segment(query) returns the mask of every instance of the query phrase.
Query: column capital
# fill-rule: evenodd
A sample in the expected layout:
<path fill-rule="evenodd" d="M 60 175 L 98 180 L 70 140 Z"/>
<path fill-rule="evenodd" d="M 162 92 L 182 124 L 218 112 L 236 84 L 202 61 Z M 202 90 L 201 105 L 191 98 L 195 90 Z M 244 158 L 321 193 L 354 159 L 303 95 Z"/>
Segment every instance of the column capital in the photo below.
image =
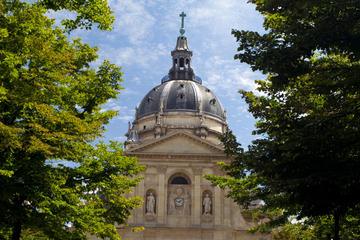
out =
<path fill-rule="evenodd" d="M 160 165 L 156 167 L 158 172 L 159 173 L 163 173 L 164 175 L 167 169 L 167 166 L 163 165 Z"/>
<path fill-rule="evenodd" d="M 202 175 L 202 168 L 200 167 L 194 167 L 193 170 L 194 175 Z"/>

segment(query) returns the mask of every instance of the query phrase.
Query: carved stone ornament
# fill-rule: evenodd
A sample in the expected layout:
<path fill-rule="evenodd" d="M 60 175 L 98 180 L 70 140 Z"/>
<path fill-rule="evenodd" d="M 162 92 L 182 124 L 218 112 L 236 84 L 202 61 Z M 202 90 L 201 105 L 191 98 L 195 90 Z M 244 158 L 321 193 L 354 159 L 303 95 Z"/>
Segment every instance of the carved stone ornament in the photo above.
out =
<path fill-rule="evenodd" d="M 170 189 L 170 191 L 168 199 L 168 214 L 171 215 L 179 215 L 177 216 L 186 215 L 190 215 L 191 199 L 190 195 L 187 189 L 185 189 L 181 187 L 177 187 L 174 189 Z"/>

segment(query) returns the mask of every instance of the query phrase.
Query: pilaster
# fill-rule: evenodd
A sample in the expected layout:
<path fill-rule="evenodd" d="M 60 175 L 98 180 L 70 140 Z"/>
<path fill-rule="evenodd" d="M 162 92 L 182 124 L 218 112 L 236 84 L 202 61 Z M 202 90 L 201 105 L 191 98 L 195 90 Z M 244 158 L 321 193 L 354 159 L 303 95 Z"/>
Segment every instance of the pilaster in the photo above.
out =
<path fill-rule="evenodd" d="M 167 207 L 166 206 L 166 202 L 165 200 L 167 196 L 167 192 L 165 188 L 165 175 L 167 168 L 167 166 L 159 166 L 157 167 L 158 175 L 158 217 L 157 221 L 159 224 L 163 224 L 165 223 L 166 211 Z"/>
<path fill-rule="evenodd" d="M 224 212 L 224 224 L 225 226 L 229 226 L 230 228 L 231 224 L 231 219 L 232 215 L 231 212 L 231 208 L 232 200 L 229 198 L 225 198 L 224 201 L 224 208 L 223 206 Z"/>
<path fill-rule="evenodd" d="M 193 169 L 194 177 L 194 195 L 193 202 L 194 210 L 192 216 L 193 216 L 192 221 L 193 224 L 196 225 L 200 225 L 201 214 L 202 210 L 201 203 L 201 180 L 202 168 L 195 168 Z"/>
<path fill-rule="evenodd" d="M 215 187 L 214 199 L 215 199 L 214 207 L 215 221 L 215 225 L 221 225 L 222 213 L 221 209 L 222 203 L 221 205 L 222 192 L 220 188 L 219 187 Z"/>

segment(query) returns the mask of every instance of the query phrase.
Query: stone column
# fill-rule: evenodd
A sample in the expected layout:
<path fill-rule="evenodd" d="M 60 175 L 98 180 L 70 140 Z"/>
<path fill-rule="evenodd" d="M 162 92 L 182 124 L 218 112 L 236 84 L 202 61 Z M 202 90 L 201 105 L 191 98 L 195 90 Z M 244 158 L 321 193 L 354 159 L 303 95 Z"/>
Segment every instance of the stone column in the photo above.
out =
<path fill-rule="evenodd" d="M 167 166 L 159 166 L 157 167 L 158 175 L 158 200 L 157 204 L 158 204 L 157 222 L 160 224 L 165 224 L 166 210 L 167 209 L 166 202 L 167 192 L 165 188 L 165 175 L 167 168 Z"/>
<path fill-rule="evenodd" d="M 201 216 L 202 212 L 202 208 L 201 189 L 201 180 L 202 168 L 195 168 L 193 169 L 194 175 L 194 189 L 193 206 L 192 219 L 192 223 L 195 225 L 200 225 Z"/>

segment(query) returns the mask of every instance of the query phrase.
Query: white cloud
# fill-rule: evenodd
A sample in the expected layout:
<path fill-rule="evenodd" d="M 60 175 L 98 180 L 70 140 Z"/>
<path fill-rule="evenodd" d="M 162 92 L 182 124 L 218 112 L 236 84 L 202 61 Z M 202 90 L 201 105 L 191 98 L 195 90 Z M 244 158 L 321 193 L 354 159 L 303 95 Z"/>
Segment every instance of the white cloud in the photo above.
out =
<path fill-rule="evenodd" d="M 239 113 L 243 114 L 244 113 L 248 113 L 248 106 L 246 105 L 241 105 L 236 108 L 236 109 Z"/>
<path fill-rule="evenodd" d="M 118 111 L 120 114 L 124 112 L 127 112 L 132 111 L 127 107 L 129 106 L 122 105 L 117 101 L 113 99 L 112 99 L 108 101 L 108 103 L 102 106 L 102 111 L 107 111 L 111 110 L 114 111 Z"/>
<path fill-rule="evenodd" d="M 189 14 L 193 20 L 192 24 L 196 26 L 203 26 L 212 30 L 212 33 L 224 32 L 228 33 L 231 29 L 241 25 L 243 29 L 247 24 L 255 19 L 257 20 L 258 15 L 255 11 L 251 11 L 254 7 L 254 5 L 249 4 L 244 1 L 230 0 L 224 0 L 220 1 L 212 0 L 198 2 L 197 6 L 190 9 Z"/>
<path fill-rule="evenodd" d="M 120 120 L 124 122 L 128 122 L 132 120 L 133 118 L 133 116 L 132 115 L 128 115 L 126 116 L 118 116 L 114 119 L 116 120 Z"/>
<path fill-rule="evenodd" d="M 132 44 L 136 45 L 140 45 L 149 35 L 155 23 L 155 19 L 146 9 L 146 1 L 118 0 L 110 0 L 110 6 L 114 13 L 116 20 L 113 26 L 113 31 L 127 37 Z"/>
<path fill-rule="evenodd" d="M 256 85 L 254 80 L 263 78 L 264 77 L 260 74 L 252 71 L 247 65 L 239 63 L 231 59 L 225 59 L 220 56 L 214 56 L 206 59 L 205 64 L 201 66 L 201 71 L 206 74 L 203 80 L 203 84 L 216 92 L 220 97 L 220 99 L 226 98 L 228 100 L 235 101 L 239 101 L 240 97 L 238 90 L 242 89 L 256 92 Z"/>
<path fill-rule="evenodd" d="M 113 99 L 109 101 L 108 102 L 105 106 L 104 104 L 103 109 L 105 110 L 109 110 L 118 111 L 119 115 L 112 119 L 115 120 L 119 120 L 125 122 L 131 121 L 133 118 L 135 112 L 134 109 L 130 109 L 128 105 L 124 105 L 124 103 L 120 100 L 115 100 Z"/>
<path fill-rule="evenodd" d="M 139 95 L 139 92 L 130 88 L 126 87 L 128 88 L 125 88 L 125 90 L 121 92 L 121 94 L 122 96 L 127 95 Z M 143 96 L 138 96 L 141 97 Z"/>
<path fill-rule="evenodd" d="M 149 46 L 151 47 L 143 46 L 138 46 L 116 47 L 108 45 L 101 45 L 99 53 L 102 59 L 109 59 L 113 63 L 119 66 L 127 67 L 132 66 L 138 66 L 142 68 L 149 68 L 158 60 L 160 56 L 168 54 L 163 44 L 158 44 L 155 46 Z M 100 62 L 103 60 L 99 60 Z"/>
<path fill-rule="evenodd" d="M 110 140 L 116 141 L 123 142 L 127 139 L 125 136 L 116 136 L 118 137 L 114 137 Z"/>
<path fill-rule="evenodd" d="M 133 82 L 137 85 L 139 85 L 141 83 L 141 79 L 139 77 L 135 77 L 129 80 Z"/>

